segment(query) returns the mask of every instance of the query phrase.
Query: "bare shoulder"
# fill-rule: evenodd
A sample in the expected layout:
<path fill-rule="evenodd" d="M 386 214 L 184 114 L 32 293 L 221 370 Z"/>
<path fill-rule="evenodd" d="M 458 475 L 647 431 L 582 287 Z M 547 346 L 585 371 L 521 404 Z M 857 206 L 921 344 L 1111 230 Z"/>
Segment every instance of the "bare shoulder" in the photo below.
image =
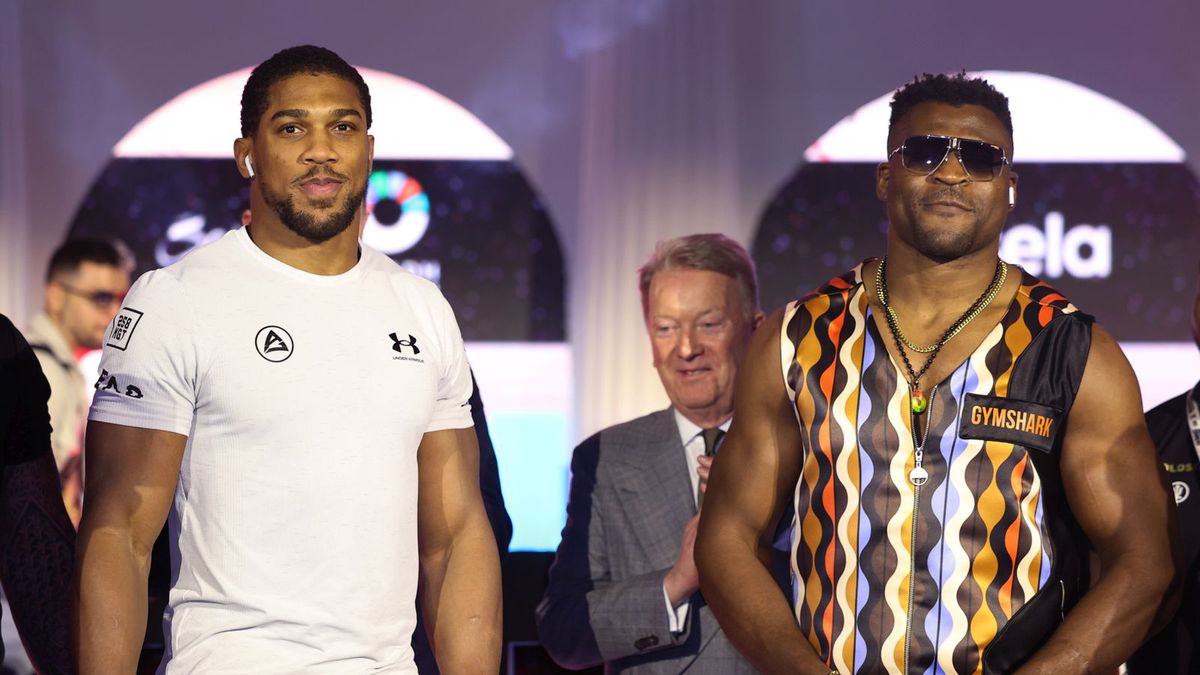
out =
<path fill-rule="evenodd" d="M 1145 426 L 1139 384 L 1131 366 L 1114 337 L 1100 325 L 1093 325 L 1091 344 L 1079 389 L 1068 419 L 1063 458 L 1068 465 L 1091 462 L 1104 456 L 1127 463 L 1142 455 L 1153 457 L 1153 447 Z"/>
<path fill-rule="evenodd" d="M 722 453 L 743 456 L 754 454 L 770 458 L 770 464 L 779 461 L 777 455 L 793 456 L 798 444 L 798 432 L 785 380 L 784 364 L 792 355 L 782 332 L 788 309 L 775 310 L 754 332 L 749 350 L 739 369 L 736 387 L 734 421 Z"/>
<path fill-rule="evenodd" d="M 744 387 L 759 391 L 783 390 L 783 374 L 782 370 L 783 356 L 782 334 L 784 323 L 789 312 L 789 306 L 775 311 L 768 315 L 754 332 L 746 358 L 739 370 L 737 398 L 742 396 Z"/>
<path fill-rule="evenodd" d="M 1141 397 L 1136 375 L 1116 339 L 1104 327 L 1093 323 L 1090 349 L 1072 415 L 1115 415 L 1122 419 L 1132 417 L 1141 418 Z"/>

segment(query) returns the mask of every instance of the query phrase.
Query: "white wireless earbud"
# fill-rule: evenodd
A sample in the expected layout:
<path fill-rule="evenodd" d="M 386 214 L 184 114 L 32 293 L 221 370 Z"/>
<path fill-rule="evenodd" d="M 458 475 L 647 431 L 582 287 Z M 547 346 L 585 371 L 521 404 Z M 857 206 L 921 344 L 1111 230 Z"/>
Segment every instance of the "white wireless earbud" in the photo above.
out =
<path fill-rule="evenodd" d="M 1015 187 L 1009 185 L 1008 191 L 1008 195 L 1009 207 L 1011 208 L 1015 207 Z"/>
<path fill-rule="evenodd" d="M 255 174 L 251 158 L 248 154 L 245 159 L 245 166 L 249 178 L 254 178 Z"/>

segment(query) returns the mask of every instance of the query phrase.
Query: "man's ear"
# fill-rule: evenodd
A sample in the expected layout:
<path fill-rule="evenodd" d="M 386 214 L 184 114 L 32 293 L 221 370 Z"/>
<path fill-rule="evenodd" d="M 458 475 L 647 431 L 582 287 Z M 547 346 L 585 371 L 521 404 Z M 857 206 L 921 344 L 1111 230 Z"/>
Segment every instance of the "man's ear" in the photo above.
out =
<path fill-rule="evenodd" d="M 878 200 L 887 202 L 887 195 L 888 184 L 890 177 L 890 167 L 887 161 L 877 165 L 876 186 L 876 193 Z"/>
<path fill-rule="evenodd" d="M 758 311 L 754 313 L 751 319 L 751 329 L 752 331 L 756 330 L 762 324 L 766 317 L 766 315 L 762 311 Z"/>
<path fill-rule="evenodd" d="M 368 169 L 368 173 L 373 169 L 374 151 L 374 145 L 375 139 L 373 135 L 368 134 L 368 144 L 369 142 L 368 153 L 369 160 Z"/>
<path fill-rule="evenodd" d="M 1018 195 L 1017 194 L 1018 174 L 1010 169 L 1009 172 L 1009 205 L 1010 209 L 1015 207 Z"/>
<path fill-rule="evenodd" d="M 54 316 L 61 312 L 66 296 L 65 292 L 59 284 L 52 281 L 46 285 L 45 292 L 45 306 L 48 315 Z"/>
<path fill-rule="evenodd" d="M 247 159 L 250 158 L 252 142 L 250 138 L 246 137 L 235 139 L 233 148 L 235 161 L 239 174 L 248 179 L 254 178 L 254 174 L 247 163 Z"/>

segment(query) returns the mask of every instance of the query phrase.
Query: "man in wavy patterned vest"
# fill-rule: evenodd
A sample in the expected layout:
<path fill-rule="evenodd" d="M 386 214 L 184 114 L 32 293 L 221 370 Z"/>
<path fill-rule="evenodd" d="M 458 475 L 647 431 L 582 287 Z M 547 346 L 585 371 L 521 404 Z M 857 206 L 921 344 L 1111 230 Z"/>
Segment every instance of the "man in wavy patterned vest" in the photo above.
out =
<path fill-rule="evenodd" d="M 877 192 L 889 219 L 885 258 L 870 259 L 768 319 L 753 342 L 737 387 L 735 423 L 714 468 L 696 550 L 704 593 L 730 639 L 762 671 L 770 673 L 1111 673 L 1147 636 L 1157 615 L 1164 614 L 1174 573 L 1169 537 L 1172 503 L 1160 479 L 1133 372 L 1113 337 L 1047 284 L 998 259 L 999 233 L 1018 196 L 1008 99 L 986 82 L 961 75 L 923 75 L 895 93 L 884 161 L 877 170 Z M 771 596 L 769 576 L 755 557 L 789 500 L 795 505 L 792 606 Z M 1089 546 L 1102 562 L 1102 573 L 1089 585 Z"/>
<path fill-rule="evenodd" d="M 607 673 L 752 673 L 753 669 L 728 642 L 698 591 L 699 581 L 693 558 L 693 542 L 712 453 L 731 420 L 735 374 L 749 346 L 751 333 L 762 320 L 753 263 L 743 247 L 719 234 L 698 234 L 660 242 L 652 258 L 638 271 L 642 307 L 656 367 L 671 407 L 603 430 L 581 443 L 574 451 L 568 517 L 544 598 L 537 610 L 538 633 L 549 654 L 564 667 L 580 668 L 604 663 Z M 783 602 L 784 595 L 776 585 L 774 593 Z"/>

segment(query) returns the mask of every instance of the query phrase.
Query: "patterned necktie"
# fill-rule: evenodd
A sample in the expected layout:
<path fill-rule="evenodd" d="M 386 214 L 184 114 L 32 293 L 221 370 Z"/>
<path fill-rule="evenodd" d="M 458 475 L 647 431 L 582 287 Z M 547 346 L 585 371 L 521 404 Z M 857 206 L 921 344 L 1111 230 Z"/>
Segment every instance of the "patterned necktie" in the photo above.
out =
<path fill-rule="evenodd" d="M 710 457 L 714 455 L 721 439 L 724 435 L 725 431 L 719 428 L 710 428 L 708 429 L 703 429 L 701 433 L 704 443 L 704 455 Z M 700 489 L 700 485 L 698 482 L 696 498 L 697 510 L 701 507 L 703 500 L 703 495 Z"/>

